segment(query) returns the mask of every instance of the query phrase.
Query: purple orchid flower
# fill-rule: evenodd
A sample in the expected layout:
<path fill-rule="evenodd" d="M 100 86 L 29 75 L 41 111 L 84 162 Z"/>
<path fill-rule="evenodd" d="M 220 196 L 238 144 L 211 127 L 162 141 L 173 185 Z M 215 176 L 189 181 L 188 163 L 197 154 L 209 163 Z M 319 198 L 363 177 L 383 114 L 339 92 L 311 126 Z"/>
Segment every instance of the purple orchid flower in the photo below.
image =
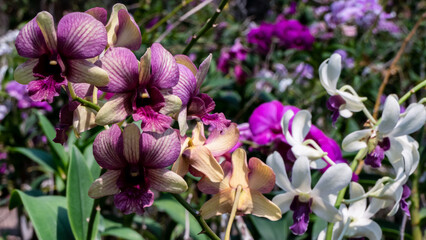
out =
<path fill-rule="evenodd" d="M 9 95 L 17 100 L 17 106 L 19 109 L 36 108 L 42 109 L 48 111 L 48 112 L 52 111 L 52 107 L 46 102 L 36 102 L 32 100 L 31 99 L 28 94 L 27 90 L 25 86 L 15 81 L 10 81 L 12 82 L 7 83 L 5 90 Z"/>
<path fill-rule="evenodd" d="M 247 36 L 247 42 L 257 46 L 257 51 L 261 53 L 262 54 L 266 54 L 269 52 L 272 42 L 272 38 L 274 33 L 274 29 L 275 29 L 274 25 L 269 23 L 264 23 L 259 26 L 259 27 L 251 29 Z"/>
<path fill-rule="evenodd" d="M 231 121 L 226 119 L 223 113 L 215 113 L 211 114 L 209 113 L 215 109 L 215 103 L 211 97 L 204 93 L 200 93 L 200 89 L 203 82 L 207 75 L 212 57 L 211 53 L 200 65 L 198 70 L 196 67 L 188 57 L 184 55 L 179 55 L 175 56 L 179 69 L 179 80 L 177 85 L 172 88 L 173 94 L 179 97 L 183 103 L 178 115 L 178 120 L 180 132 L 183 137 L 188 127 L 186 120 L 199 119 L 206 125 L 210 125 L 214 128 L 221 130 L 229 126 Z"/>
<path fill-rule="evenodd" d="M 170 129 L 161 134 L 150 132 L 144 132 L 141 134 L 139 128 L 134 124 L 130 124 L 123 131 L 115 124 L 109 129 L 100 133 L 96 138 L 93 145 L 93 151 L 95 159 L 101 167 L 107 169 L 106 173 L 99 177 L 92 185 L 89 190 L 89 196 L 93 198 L 98 198 L 110 195 L 114 195 L 114 204 L 125 214 L 136 213 L 142 215 L 145 207 L 151 206 L 154 200 L 154 193 L 149 189 L 153 189 L 164 192 L 180 193 L 187 190 L 187 185 L 183 178 L 166 168 L 175 162 L 179 155 L 180 151 L 180 141 L 176 132 Z"/>
<path fill-rule="evenodd" d="M 129 49 L 118 47 L 109 49 L 101 60 L 102 68 L 108 72 L 111 80 L 108 85 L 99 89 L 105 92 L 114 93 L 114 96 L 101 108 L 96 117 L 96 123 L 99 125 L 105 125 L 115 123 L 124 120 L 128 115 L 132 114 L 134 121 L 142 120 L 142 129 L 150 131 L 163 132 L 171 125 L 172 118 L 161 113 L 162 108 L 166 106 L 166 97 L 162 94 L 166 93 L 179 82 L 179 72 L 178 65 L 172 55 L 158 43 L 154 43 L 151 48 L 147 50 L 140 63 Z"/>
<path fill-rule="evenodd" d="M 57 30 L 55 28 L 53 18 L 50 13 L 43 11 L 23 27 L 16 39 L 15 45 L 19 55 L 30 59 L 18 67 L 15 71 L 15 80 L 22 84 L 28 84 L 28 94 L 33 101 L 43 101 L 52 102 L 54 96 L 58 96 L 62 86 L 66 85 L 68 81 L 75 83 L 85 82 L 97 86 L 103 86 L 107 84 L 109 80 L 106 72 L 85 59 L 93 58 L 101 54 L 107 44 L 107 36 L 105 28 L 100 22 L 88 14 L 77 12 L 65 15 L 59 22 Z"/>
<path fill-rule="evenodd" d="M 411 216 L 408 203 L 407 204 L 407 199 L 409 198 L 411 194 L 411 190 L 410 190 L 409 186 L 405 185 L 403 185 L 403 190 L 400 202 L 400 206 L 401 208 L 410 219 Z"/>
<path fill-rule="evenodd" d="M 120 3 L 118 3 L 113 6 L 111 15 L 107 23 L 107 10 L 103 8 L 97 7 L 87 10 L 86 13 L 91 15 L 104 24 L 107 32 L 108 38 L 108 47 L 124 47 L 128 48 L 132 50 L 137 50 L 141 47 L 142 39 L 140 29 L 132 16 L 128 12 L 126 6 Z"/>

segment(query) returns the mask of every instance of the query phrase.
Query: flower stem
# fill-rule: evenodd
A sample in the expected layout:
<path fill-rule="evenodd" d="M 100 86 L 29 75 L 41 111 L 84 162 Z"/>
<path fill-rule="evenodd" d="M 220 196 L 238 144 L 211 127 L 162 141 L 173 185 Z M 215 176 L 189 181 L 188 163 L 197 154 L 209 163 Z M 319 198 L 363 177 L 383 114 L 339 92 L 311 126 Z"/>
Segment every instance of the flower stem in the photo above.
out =
<path fill-rule="evenodd" d="M 101 108 L 97 105 L 91 102 L 81 98 L 76 95 L 74 90 L 70 82 L 68 82 L 68 89 L 70 93 L 70 98 L 71 96 L 72 100 L 80 102 L 83 106 L 90 108 L 98 112 L 100 109 Z"/>
<path fill-rule="evenodd" d="M 220 239 L 211 229 L 207 224 L 200 214 L 195 211 L 179 194 L 173 194 L 172 192 L 173 197 L 192 215 L 193 215 L 203 229 L 202 233 L 206 234 L 210 239 L 216 240 L 220 240 Z"/>
<path fill-rule="evenodd" d="M 197 34 L 193 36 L 190 42 L 186 47 L 183 52 L 183 54 L 187 54 L 195 43 L 197 42 L 199 38 L 207 32 L 213 25 L 219 15 L 222 11 L 226 4 L 227 4 L 228 0 L 221 0 L 219 7 L 218 7 L 213 15 L 201 29 Z"/>
<path fill-rule="evenodd" d="M 97 214 L 100 209 L 98 207 L 100 200 L 101 199 L 95 199 L 93 203 L 93 204 L 89 220 L 88 226 L 88 230 L 86 238 L 87 240 L 91 240 L 92 238 L 93 227 L 94 225 L 95 219 Z"/>
<path fill-rule="evenodd" d="M 405 102 L 410 96 L 419 90 L 426 87 L 426 79 L 423 80 L 423 81 L 418 84 L 409 91 L 402 97 L 401 98 L 398 103 L 401 104 Z"/>
<path fill-rule="evenodd" d="M 421 174 L 420 167 L 421 169 L 420 165 L 415 172 L 414 174 L 411 197 L 412 204 L 410 214 L 411 212 L 411 225 L 412 229 L 413 239 L 418 240 L 423 239 L 422 236 L 422 231 L 420 225 L 420 220 L 421 220 L 419 212 L 420 212 L 419 191 L 419 179 Z"/>
<path fill-rule="evenodd" d="M 358 152 L 351 164 L 350 166 L 352 171 L 353 171 L 357 168 L 358 162 L 362 160 L 364 157 L 367 151 L 367 149 L 365 148 L 358 151 Z M 345 194 L 348 187 L 347 186 L 341 190 L 338 195 L 335 205 L 336 208 L 339 208 L 341 204 Z M 329 223 L 327 227 L 326 236 L 326 240 L 331 240 L 332 238 L 333 229 L 334 223 Z"/>
<path fill-rule="evenodd" d="M 242 191 L 242 186 L 240 185 L 238 185 L 236 191 L 235 199 L 233 205 L 229 219 L 226 230 L 225 235 L 225 240 L 229 240 L 230 239 L 230 235 L 233 223 L 237 209 L 239 203 L 239 199 Z"/>

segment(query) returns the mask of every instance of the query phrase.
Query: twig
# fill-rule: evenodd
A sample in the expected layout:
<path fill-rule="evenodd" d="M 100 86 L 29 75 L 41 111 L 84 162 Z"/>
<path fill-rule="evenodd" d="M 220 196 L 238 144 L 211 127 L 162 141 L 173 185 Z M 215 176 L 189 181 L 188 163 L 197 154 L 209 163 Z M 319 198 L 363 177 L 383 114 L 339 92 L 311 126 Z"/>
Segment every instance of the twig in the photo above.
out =
<path fill-rule="evenodd" d="M 400 48 L 388 69 L 387 68 L 384 72 L 384 79 L 379 88 L 374 107 L 373 116 L 376 120 L 377 118 L 378 112 L 380 105 L 380 99 L 386 86 L 388 83 L 390 76 L 394 74 L 397 69 L 397 64 L 403 53 L 407 45 L 410 40 L 414 35 L 422 22 L 426 17 L 426 13 L 424 13 L 416 23 L 412 30 L 410 32 L 406 37 L 403 42 Z"/>
<path fill-rule="evenodd" d="M 411 221 L 412 233 L 413 239 L 418 240 L 424 239 L 422 237 L 422 231 L 420 226 L 420 222 L 421 220 L 419 212 L 420 212 L 420 204 L 419 197 L 420 199 L 419 188 L 419 182 L 421 173 L 420 171 L 420 167 L 418 167 L 414 174 L 411 195 L 410 199 L 411 199 L 412 204 L 410 214 L 411 212 Z"/>
<path fill-rule="evenodd" d="M 186 47 L 183 52 L 183 54 L 187 54 L 195 43 L 197 42 L 199 38 L 207 32 L 213 25 L 217 18 L 220 14 L 225 6 L 227 4 L 228 0 L 221 0 L 219 7 L 218 7 L 213 15 L 208 21 L 201 29 L 197 34 L 193 36 L 190 42 Z"/>
<path fill-rule="evenodd" d="M 172 194 L 177 201 L 192 215 L 193 215 L 203 229 L 202 233 L 206 234 L 207 236 L 214 240 L 220 240 L 220 239 L 211 229 L 207 224 L 200 214 L 195 211 L 179 194 Z"/>

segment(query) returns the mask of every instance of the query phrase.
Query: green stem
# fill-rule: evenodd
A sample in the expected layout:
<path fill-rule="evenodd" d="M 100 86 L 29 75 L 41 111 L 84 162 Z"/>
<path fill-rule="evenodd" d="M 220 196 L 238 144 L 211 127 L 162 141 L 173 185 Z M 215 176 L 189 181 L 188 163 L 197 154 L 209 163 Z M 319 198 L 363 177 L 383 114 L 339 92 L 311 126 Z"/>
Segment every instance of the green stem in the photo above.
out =
<path fill-rule="evenodd" d="M 420 226 L 420 213 L 419 215 L 420 210 L 420 206 L 419 197 L 420 199 L 419 193 L 420 167 L 418 167 L 414 174 L 411 196 L 411 200 L 412 204 L 411 209 L 411 222 L 413 239 L 417 240 L 421 240 L 422 238 L 422 232 Z"/>
<path fill-rule="evenodd" d="M 201 29 L 197 34 L 193 36 L 190 42 L 186 47 L 183 52 L 183 54 L 187 54 L 195 43 L 197 42 L 199 38 L 207 32 L 213 25 L 219 15 L 222 11 L 226 4 L 227 4 L 228 0 L 221 0 L 219 7 L 218 7 L 213 15 L 208 21 Z"/>
<path fill-rule="evenodd" d="M 70 98 L 71 96 L 72 100 L 80 102 L 83 106 L 90 108 L 98 112 L 100 109 L 101 108 L 97 105 L 91 102 L 81 98 L 76 95 L 74 90 L 70 82 L 68 82 L 68 89 L 70 93 Z"/>
<path fill-rule="evenodd" d="M 367 149 L 365 148 L 359 151 L 352 162 L 350 167 L 353 172 L 357 167 L 358 163 L 363 159 L 366 153 Z M 348 187 L 347 186 L 341 190 L 338 195 L 335 206 L 337 208 L 339 208 L 341 204 Z M 329 223 L 327 227 L 326 238 L 326 240 L 330 240 L 332 239 L 333 229 L 334 223 Z"/>
<path fill-rule="evenodd" d="M 189 3 L 193 1 L 194 0 L 183 0 L 181 4 L 177 6 L 168 14 L 158 22 L 144 33 L 148 34 L 154 31 L 164 23 L 170 19 L 172 17 L 181 9 Z"/>
<path fill-rule="evenodd" d="M 220 239 L 211 229 L 207 224 L 200 214 L 195 211 L 179 194 L 172 194 L 177 201 L 190 213 L 193 215 L 203 229 L 202 233 L 206 234 L 211 239 L 216 240 L 220 240 Z"/>
<path fill-rule="evenodd" d="M 233 223 L 239 202 L 239 200 L 242 190 L 242 186 L 238 184 L 235 197 L 232 209 L 230 215 L 228 223 L 225 234 L 225 240 L 229 240 L 230 239 L 230 235 Z"/>
<path fill-rule="evenodd" d="M 402 97 L 401 98 L 399 101 L 399 104 L 401 104 L 405 102 L 410 96 L 419 90 L 425 87 L 426 87 L 426 79 L 425 79 L 414 87 Z"/>
<path fill-rule="evenodd" d="M 87 240 L 91 240 L 92 236 L 93 228 L 95 220 L 97 214 L 100 209 L 98 209 L 98 204 L 99 206 L 100 199 L 95 199 L 93 203 L 92 209 L 91 212 L 88 226 L 88 230 L 86 238 Z"/>

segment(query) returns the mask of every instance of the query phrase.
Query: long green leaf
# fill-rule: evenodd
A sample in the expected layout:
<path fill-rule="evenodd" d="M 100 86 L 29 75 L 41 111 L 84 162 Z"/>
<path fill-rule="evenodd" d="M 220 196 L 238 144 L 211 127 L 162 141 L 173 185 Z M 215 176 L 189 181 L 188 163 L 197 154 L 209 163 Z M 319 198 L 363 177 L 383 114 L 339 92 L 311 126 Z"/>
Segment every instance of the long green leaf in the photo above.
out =
<path fill-rule="evenodd" d="M 34 227 L 38 239 L 45 240 L 63 240 L 74 239 L 73 236 L 68 219 L 65 197 L 59 196 L 48 196 L 34 197 L 18 190 L 12 192 L 9 205 L 10 210 L 23 204 Z"/>
<path fill-rule="evenodd" d="M 114 236 L 120 239 L 133 240 L 143 240 L 143 238 L 139 233 L 134 230 L 130 228 L 122 227 L 111 227 L 113 228 L 106 229 L 102 234 L 102 236 Z"/>
<path fill-rule="evenodd" d="M 67 200 L 67 204 L 69 211 L 69 218 L 72 230 L 76 239 L 85 240 L 88 230 L 88 222 L 87 220 L 90 216 L 92 207 L 94 203 L 94 200 L 88 196 L 88 191 L 93 180 L 92 175 L 88 167 L 82 154 L 76 146 L 72 146 L 70 154 L 70 163 L 68 171 L 68 177 L 66 190 Z M 97 229 L 97 221 L 95 221 L 94 229 Z"/>
<path fill-rule="evenodd" d="M 20 154 L 24 155 L 30 159 L 41 165 L 46 172 L 52 172 L 50 173 L 57 172 L 56 167 L 51 155 L 43 150 L 26 148 L 22 147 L 15 147 L 8 149 L 12 152 L 20 153 Z"/>
<path fill-rule="evenodd" d="M 251 215 L 249 216 L 252 220 L 261 237 L 261 239 L 266 240 L 272 240 L 287 239 L 287 237 L 289 233 L 288 219 L 285 217 L 277 221 L 271 221 L 267 219 L 258 217 Z"/>

